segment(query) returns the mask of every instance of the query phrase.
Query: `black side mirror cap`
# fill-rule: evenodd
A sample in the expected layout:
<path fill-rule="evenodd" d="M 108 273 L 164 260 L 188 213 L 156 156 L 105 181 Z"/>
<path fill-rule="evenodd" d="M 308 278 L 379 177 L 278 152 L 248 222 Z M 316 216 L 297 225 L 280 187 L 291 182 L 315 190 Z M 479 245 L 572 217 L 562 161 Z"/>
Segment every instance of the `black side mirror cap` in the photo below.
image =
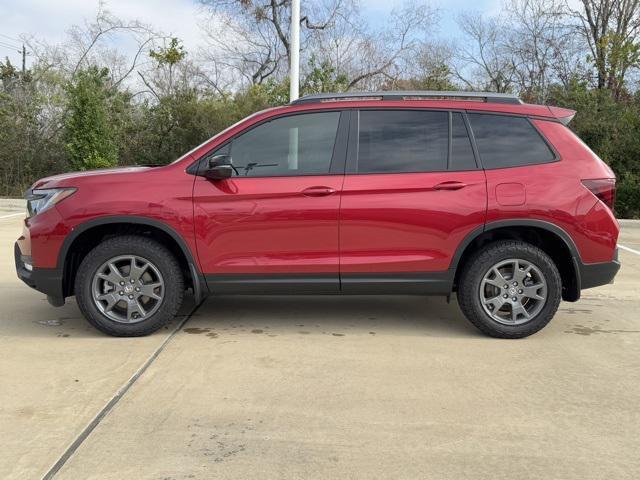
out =
<path fill-rule="evenodd" d="M 214 156 L 209 159 L 209 166 L 211 167 L 221 165 L 232 165 L 232 159 L 231 155 L 227 154 L 219 154 Z"/>
<path fill-rule="evenodd" d="M 222 180 L 230 178 L 233 174 L 233 169 L 231 156 L 226 154 L 216 155 L 208 160 L 206 168 L 202 174 L 203 177 L 213 180 Z"/>

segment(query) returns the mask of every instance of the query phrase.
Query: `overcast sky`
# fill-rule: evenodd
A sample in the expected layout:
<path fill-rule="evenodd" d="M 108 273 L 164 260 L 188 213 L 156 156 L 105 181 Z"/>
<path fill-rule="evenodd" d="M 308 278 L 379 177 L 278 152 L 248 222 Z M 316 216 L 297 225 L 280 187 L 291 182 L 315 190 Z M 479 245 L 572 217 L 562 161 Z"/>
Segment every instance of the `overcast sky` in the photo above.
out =
<path fill-rule="evenodd" d="M 93 18 L 97 10 L 98 0 L 0 0 L 0 58 L 8 56 L 14 64 L 19 64 L 20 56 L 13 46 L 18 46 L 21 35 L 33 35 L 51 43 L 58 43 L 64 40 L 65 33 L 72 24 L 83 24 L 85 19 Z M 187 51 L 195 51 L 196 47 L 203 43 L 199 26 L 200 8 L 195 0 L 109 0 L 105 2 L 108 10 L 118 17 L 131 20 L 136 19 L 149 24 L 166 34 L 176 36 L 182 40 Z M 499 11 L 501 0 L 438 0 L 431 3 L 441 9 L 440 36 L 450 38 L 458 35 L 454 17 L 462 10 L 470 9 L 494 13 Z M 361 6 L 366 17 L 373 25 L 384 20 L 398 0 L 361 0 Z"/>

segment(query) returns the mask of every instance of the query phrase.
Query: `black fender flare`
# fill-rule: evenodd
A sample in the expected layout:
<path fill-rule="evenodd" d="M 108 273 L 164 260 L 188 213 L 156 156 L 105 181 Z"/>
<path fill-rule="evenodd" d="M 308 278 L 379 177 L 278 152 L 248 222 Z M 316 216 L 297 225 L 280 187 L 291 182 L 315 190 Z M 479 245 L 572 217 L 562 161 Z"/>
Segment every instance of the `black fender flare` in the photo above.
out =
<path fill-rule="evenodd" d="M 554 234 L 560 238 L 568 249 L 571 254 L 571 263 L 576 284 L 578 297 L 581 289 L 581 269 L 582 261 L 578 250 L 572 238 L 565 230 L 551 222 L 533 219 L 507 219 L 487 223 L 476 228 L 469 233 L 463 240 L 458 247 L 451 261 L 449 269 L 454 276 L 457 271 L 459 263 L 465 250 L 477 237 L 484 233 L 489 231 L 507 227 L 533 227 L 542 229 Z"/>
<path fill-rule="evenodd" d="M 119 215 L 117 216 L 106 216 L 93 219 L 76 225 L 66 237 L 59 252 L 57 262 L 57 267 L 64 276 L 66 274 L 65 269 L 66 261 L 69 250 L 76 239 L 83 233 L 95 227 L 112 224 L 121 224 L 125 223 L 140 225 L 145 225 L 159 229 L 170 236 L 177 244 L 187 260 L 189 272 L 193 278 L 194 295 L 198 304 L 205 294 L 206 284 L 204 277 L 200 271 L 198 264 L 187 244 L 180 234 L 170 226 L 163 222 L 149 217 L 137 216 Z"/>

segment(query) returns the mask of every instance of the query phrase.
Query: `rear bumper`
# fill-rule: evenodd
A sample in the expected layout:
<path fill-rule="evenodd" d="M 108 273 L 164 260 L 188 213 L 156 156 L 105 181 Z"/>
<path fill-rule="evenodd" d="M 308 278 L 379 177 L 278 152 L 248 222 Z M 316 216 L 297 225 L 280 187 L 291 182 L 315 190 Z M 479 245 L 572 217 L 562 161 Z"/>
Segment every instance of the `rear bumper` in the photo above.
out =
<path fill-rule="evenodd" d="M 616 248 L 612 262 L 588 264 L 579 263 L 580 277 L 580 289 L 586 289 L 591 288 L 612 283 L 615 276 L 619 270 L 621 265 L 618 259 L 618 249 Z"/>
<path fill-rule="evenodd" d="M 23 256 L 17 241 L 14 248 L 15 261 L 17 276 L 30 287 L 43 293 L 49 298 L 50 303 L 55 304 L 64 304 L 63 286 L 62 283 L 63 277 L 62 272 L 57 269 L 39 268 L 34 268 L 30 256 Z M 31 270 L 26 266 L 31 265 Z"/>

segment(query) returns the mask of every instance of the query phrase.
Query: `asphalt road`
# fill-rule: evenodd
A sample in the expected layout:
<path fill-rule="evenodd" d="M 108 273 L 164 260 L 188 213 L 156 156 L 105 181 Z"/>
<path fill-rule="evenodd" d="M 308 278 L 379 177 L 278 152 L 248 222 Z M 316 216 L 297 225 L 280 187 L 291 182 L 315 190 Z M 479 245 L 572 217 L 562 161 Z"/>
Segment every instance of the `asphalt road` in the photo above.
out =
<path fill-rule="evenodd" d="M 580 303 L 562 303 L 558 315 L 543 331 L 528 339 L 511 341 L 485 338 L 466 322 L 455 304 L 440 298 L 392 297 L 212 297 L 196 310 L 189 301 L 169 328 L 145 338 L 121 339 L 106 337 L 85 324 L 73 300 L 57 310 L 15 277 L 12 246 L 19 233 L 21 219 L 16 210 L 6 206 L 0 213 L 0 476 L 4 479 L 295 479 L 361 478 L 366 479 L 529 479 L 638 479 L 640 470 L 640 226 L 625 226 L 620 240 L 622 267 L 615 284 L 583 292 Z"/>

